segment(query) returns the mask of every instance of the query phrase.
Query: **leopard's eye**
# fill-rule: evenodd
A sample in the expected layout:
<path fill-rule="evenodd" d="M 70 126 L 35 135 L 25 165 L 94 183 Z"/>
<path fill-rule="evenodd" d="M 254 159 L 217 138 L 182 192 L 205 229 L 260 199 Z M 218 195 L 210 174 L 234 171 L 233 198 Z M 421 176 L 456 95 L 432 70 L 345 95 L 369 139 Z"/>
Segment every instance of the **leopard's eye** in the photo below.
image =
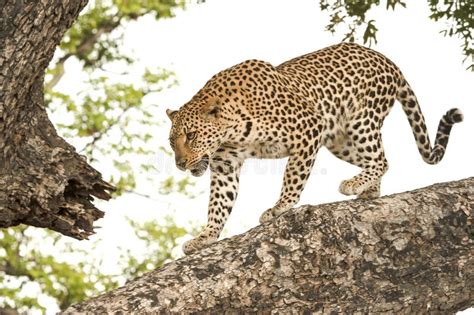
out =
<path fill-rule="evenodd" d="M 195 138 L 196 134 L 196 132 L 189 132 L 185 134 L 187 135 L 186 136 L 187 140 L 191 141 L 192 140 Z"/>

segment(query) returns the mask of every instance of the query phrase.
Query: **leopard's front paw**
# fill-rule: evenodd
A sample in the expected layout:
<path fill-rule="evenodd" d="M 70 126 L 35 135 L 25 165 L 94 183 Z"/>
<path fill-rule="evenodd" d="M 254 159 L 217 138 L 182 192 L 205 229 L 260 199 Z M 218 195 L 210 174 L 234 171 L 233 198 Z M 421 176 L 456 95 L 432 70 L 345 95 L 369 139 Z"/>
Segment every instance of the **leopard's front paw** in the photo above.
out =
<path fill-rule="evenodd" d="M 215 242 L 215 239 L 212 239 L 201 236 L 199 236 L 195 238 L 184 243 L 182 248 L 184 253 L 184 254 L 188 255 L 196 251 L 201 249 L 214 242 Z"/>
<path fill-rule="evenodd" d="M 286 211 L 292 208 L 292 205 L 288 204 L 278 203 L 276 206 L 267 210 L 261 215 L 259 220 L 261 225 L 262 224 L 271 220 L 276 217 L 277 217 Z"/>
<path fill-rule="evenodd" d="M 372 199 L 380 197 L 380 191 L 378 187 L 379 186 L 374 186 L 370 187 L 357 196 L 357 198 L 360 199 Z"/>
<path fill-rule="evenodd" d="M 259 220 L 260 224 L 262 224 L 269 221 L 275 217 L 274 213 L 273 212 L 273 208 L 271 208 L 267 210 L 260 216 Z"/>

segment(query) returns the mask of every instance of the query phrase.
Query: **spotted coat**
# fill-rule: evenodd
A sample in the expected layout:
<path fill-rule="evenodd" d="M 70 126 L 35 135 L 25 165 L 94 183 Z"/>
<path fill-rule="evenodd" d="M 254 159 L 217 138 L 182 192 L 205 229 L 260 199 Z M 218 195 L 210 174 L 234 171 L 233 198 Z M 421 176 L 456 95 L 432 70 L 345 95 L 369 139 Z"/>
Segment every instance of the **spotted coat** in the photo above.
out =
<path fill-rule="evenodd" d="M 356 195 L 360 198 L 374 198 L 380 196 L 380 180 L 388 168 L 384 153 L 380 131 L 384 120 L 396 100 L 400 102 L 412 129 L 420 153 L 425 162 L 436 165 L 444 155 L 452 125 L 463 120 L 459 109 L 451 109 L 441 119 L 435 141 L 432 148 L 422 112 L 413 91 L 396 65 L 380 53 L 356 44 L 342 43 L 288 61 L 276 67 L 267 62 L 258 60 L 248 60 L 220 72 L 212 77 L 194 97 L 177 111 L 166 110 L 171 122 L 170 143 L 175 153 L 177 167 L 182 170 L 190 170 L 193 175 L 200 177 L 210 165 L 211 183 L 207 225 L 198 237 L 186 243 L 183 248 L 185 253 L 191 253 L 217 240 L 231 211 L 238 193 L 239 173 L 243 162 L 249 158 L 278 158 L 289 157 L 285 171 L 280 197 L 276 204 L 261 215 L 260 222 L 266 222 L 293 207 L 298 201 L 312 169 L 317 151 L 323 145 L 337 157 L 361 168 L 360 174 L 342 182 L 338 190 L 344 195 Z"/>

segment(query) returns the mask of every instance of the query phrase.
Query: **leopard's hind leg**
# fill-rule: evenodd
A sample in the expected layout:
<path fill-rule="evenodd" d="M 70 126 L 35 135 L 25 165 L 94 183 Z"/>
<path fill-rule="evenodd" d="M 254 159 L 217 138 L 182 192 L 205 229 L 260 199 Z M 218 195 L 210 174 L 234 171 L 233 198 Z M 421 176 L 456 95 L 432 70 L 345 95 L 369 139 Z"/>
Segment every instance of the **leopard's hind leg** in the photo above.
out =
<path fill-rule="evenodd" d="M 382 177 L 388 169 L 388 164 L 385 156 L 380 131 L 381 119 L 374 119 L 374 115 L 370 115 L 366 111 L 347 124 L 344 136 L 332 145 L 328 147 L 329 151 L 339 158 L 356 166 L 362 168 L 362 172 L 350 179 L 343 181 L 338 189 L 342 194 L 349 195 L 356 195 L 360 198 L 366 199 L 380 197 L 380 185 Z"/>
<path fill-rule="evenodd" d="M 383 155 L 383 149 L 381 154 L 382 158 L 381 163 L 371 163 L 364 158 L 364 154 L 357 151 L 357 148 L 351 140 L 347 139 L 344 144 L 328 147 L 329 151 L 339 158 L 363 169 L 361 173 L 351 179 L 342 182 L 339 189 L 342 194 L 349 195 L 358 195 L 358 198 L 367 199 L 376 198 L 380 196 L 380 190 L 381 178 L 388 167 L 388 165 Z"/>

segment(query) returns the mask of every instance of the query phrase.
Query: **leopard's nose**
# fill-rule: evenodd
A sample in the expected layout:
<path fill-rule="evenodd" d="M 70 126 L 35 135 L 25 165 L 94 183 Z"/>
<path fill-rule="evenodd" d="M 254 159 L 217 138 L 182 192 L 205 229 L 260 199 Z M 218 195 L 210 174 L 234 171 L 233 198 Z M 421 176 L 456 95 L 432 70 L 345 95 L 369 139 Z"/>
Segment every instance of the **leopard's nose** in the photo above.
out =
<path fill-rule="evenodd" d="M 186 159 L 177 159 L 176 162 L 177 167 L 182 170 L 185 170 L 186 165 L 187 161 Z"/>

